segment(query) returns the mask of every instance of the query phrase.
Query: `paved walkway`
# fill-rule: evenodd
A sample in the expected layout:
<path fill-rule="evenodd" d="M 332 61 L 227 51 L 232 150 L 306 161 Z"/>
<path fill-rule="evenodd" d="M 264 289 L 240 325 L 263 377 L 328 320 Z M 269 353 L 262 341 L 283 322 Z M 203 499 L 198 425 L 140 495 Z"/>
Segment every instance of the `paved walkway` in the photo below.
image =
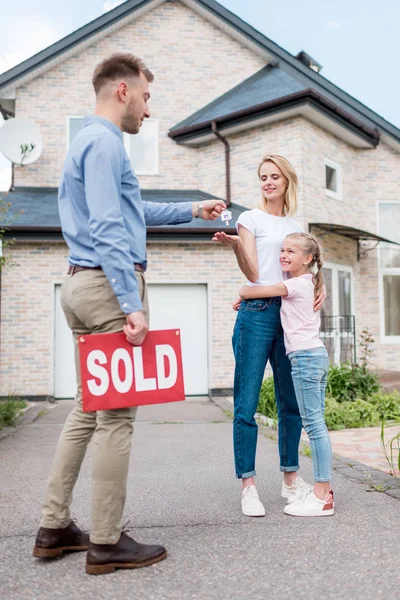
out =
<path fill-rule="evenodd" d="M 349 459 L 355 460 L 366 465 L 393 475 L 393 471 L 385 456 L 381 443 L 381 427 L 368 427 L 370 428 L 340 430 L 336 431 L 330 431 L 333 452 Z M 390 451 L 388 443 L 393 437 L 400 433 L 400 425 L 385 428 L 385 445 L 390 457 Z M 395 467 L 398 463 L 397 445 L 393 447 L 393 460 Z M 395 474 L 400 476 L 398 469 Z"/>
<path fill-rule="evenodd" d="M 241 515 L 239 483 L 233 477 L 231 419 L 222 409 L 210 402 L 188 402 L 140 408 L 136 425 L 124 518 L 130 519 L 133 525 L 132 535 L 142 542 L 166 544 L 169 558 L 151 568 L 120 572 L 100 577 L 87 576 L 84 571 L 85 554 L 74 554 L 52 561 L 37 561 L 31 554 L 38 523 L 39 511 L 56 442 L 71 403 L 58 403 L 30 424 L 26 424 L 0 441 L 0 600 L 124 600 L 128 599 L 153 600 L 280 600 L 295 595 L 296 600 L 372 600 L 397 597 L 400 589 L 398 562 L 398 530 L 400 501 L 378 491 L 378 486 L 360 483 L 355 469 L 340 463 L 334 475 L 336 515 L 323 519 L 296 519 L 283 515 L 284 500 L 280 497 L 281 478 L 276 441 L 270 439 L 270 430 L 260 427 L 258 443 L 258 485 L 260 496 L 266 507 L 266 517 L 257 520 Z M 74 495 L 73 514 L 84 528 L 89 526 L 91 456 L 89 448 Z M 301 456 L 301 473 L 307 480 L 313 477 L 310 457 Z"/>

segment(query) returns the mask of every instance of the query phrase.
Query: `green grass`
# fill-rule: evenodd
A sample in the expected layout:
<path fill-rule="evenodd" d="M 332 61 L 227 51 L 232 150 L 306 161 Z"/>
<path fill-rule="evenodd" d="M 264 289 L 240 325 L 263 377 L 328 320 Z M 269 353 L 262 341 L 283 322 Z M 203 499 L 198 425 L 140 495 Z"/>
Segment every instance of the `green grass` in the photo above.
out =
<path fill-rule="evenodd" d="M 11 426 L 14 425 L 15 421 L 22 409 L 26 408 L 26 402 L 20 399 L 8 399 L 6 400 L 0 400 L 0 430 L 7 426 Z"/>

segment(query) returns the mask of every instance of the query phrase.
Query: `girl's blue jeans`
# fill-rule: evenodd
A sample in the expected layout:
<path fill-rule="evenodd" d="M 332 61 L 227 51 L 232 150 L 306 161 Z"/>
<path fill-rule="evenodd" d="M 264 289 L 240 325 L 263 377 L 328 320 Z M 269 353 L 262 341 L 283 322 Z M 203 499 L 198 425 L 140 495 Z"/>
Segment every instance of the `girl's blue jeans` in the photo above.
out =
<path fill-rule="evenodd" d="M 241 478 L 249 478 L 256 474 L 255 463 L 258 429 L 254 416 L 258 405 L 260 391 L 266 365 L 269 359 L 274 375 L 274 383 L 278 414 L 278 428 L 280 463 L 280 471 L 295 471 L 299 470 L 298 449 L 302 427 L 301 419 L 292 380 L 290 363 L 286 355 L 280 316 L 281 297 L 243 301 L 238 312 L 232 340 L 236 364 L 234 380 L 234 416 L 233 435 L 236 477 Z"/>
<path fill-rule="evenodd" d="M 314 349 L 294 351 L 288 355 L 292 370 L 292 377 L 304 429 L 309 437 L 314 471 L 314 479 L 318 482 L 329 482 L 332 477 L 332 453 L 330 440 L 324 417 L 325 397 L 329 360 L 325 347 L 314 348 Z"/>

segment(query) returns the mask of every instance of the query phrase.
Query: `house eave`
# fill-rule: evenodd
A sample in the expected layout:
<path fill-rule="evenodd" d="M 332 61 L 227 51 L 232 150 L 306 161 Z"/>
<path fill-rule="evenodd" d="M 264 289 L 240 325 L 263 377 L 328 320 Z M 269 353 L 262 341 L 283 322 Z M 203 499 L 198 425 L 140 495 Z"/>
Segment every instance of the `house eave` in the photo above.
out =
<path fill-rule="evenodd" d="M 379 132 L 375 129 L 368 127 L 313 90 L 308 89 L 265 103 L 191 126 L 171 130 L 168 135 L 178 143 L 195 146 L 211 141 L 215 139 L 212 130 L 212 122 L 215 121 L 219 130 L 225 134 L 231 134 L 258 126 L 298 116 L 304 116 L 310 120 L 318 123 L 317 114 L 325 117 L 325 128 L 338 137 L 342 137 L 347 142 L 356 147 L 367 148 L 374 148 L 379 142 Z M 327 119 L 334 123 L 335 127 L 329 126 Z"/>

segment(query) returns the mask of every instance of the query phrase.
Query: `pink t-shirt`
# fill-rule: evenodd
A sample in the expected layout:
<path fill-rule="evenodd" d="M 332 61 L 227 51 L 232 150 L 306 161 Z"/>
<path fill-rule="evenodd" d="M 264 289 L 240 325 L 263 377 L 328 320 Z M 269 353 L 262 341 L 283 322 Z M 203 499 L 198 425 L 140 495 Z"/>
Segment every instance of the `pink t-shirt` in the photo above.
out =
<path fill-rule="evenodd" d="M 311 274 L 305 274 L 298 277 L 294 277 L 288 280 L 282 281 L 288 292 L 287 297 L 282 297 L 281 318 L 284 335 L 286 354 L 299 350 L 311 349 L 323 346 L 323 342 L 319 339 L 320 319 L 320 313 L 313 310 L 314 294 L 314 286 Z"/>

